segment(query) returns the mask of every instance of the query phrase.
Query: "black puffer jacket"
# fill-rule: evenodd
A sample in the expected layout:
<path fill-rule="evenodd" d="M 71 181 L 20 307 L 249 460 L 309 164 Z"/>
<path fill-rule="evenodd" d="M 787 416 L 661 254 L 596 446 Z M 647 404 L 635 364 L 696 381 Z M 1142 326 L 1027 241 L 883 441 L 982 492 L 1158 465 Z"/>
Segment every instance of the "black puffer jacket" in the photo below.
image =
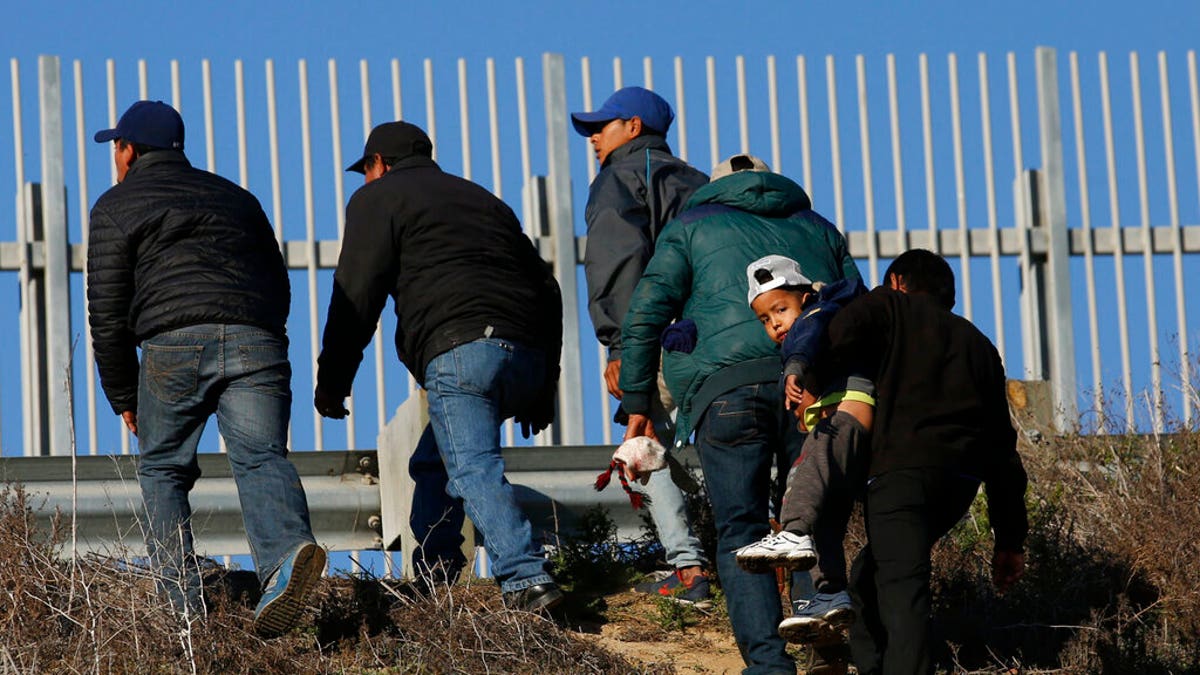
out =
<path fill-rule="evenodd" d="M 116 413 L 137 410 L 138 365 L 136 347 L 140 341 L 171 329 L 206 323 L 257 325 L 283 336 L 290 303 L 290 289 L 286 269 L 270 223 L 255 196 L 228 180 L 192 167 L 182 152 L 158 151 L 137 158 L 123 181 L 100 196 L 91 212 L 88 246 L 88 309 L 96 360 L 105 394 Z"/>
<path fill-rule="evenodd" d="M 426 367 L 432 358 L 455 347 L 488 336 L 507 339 L 545 351 L 548 364 L 558 365 L 562 330 L 562 311 L 558 285 L 509 207 L 481 186 L 442 171 L 432 159 L 418 154 L 399 159 L 384 176 L 356 190 L 347 207 L 345 230 L 319 360 L 318 385 L 330 394 L 346 397 L 389 294 L 393 299 L 398 321 L 395 338 L 397 353 L 418 382 L 424 384 Z M 550 368 L 550 386 L 557 377 L 557 369 Z"/>

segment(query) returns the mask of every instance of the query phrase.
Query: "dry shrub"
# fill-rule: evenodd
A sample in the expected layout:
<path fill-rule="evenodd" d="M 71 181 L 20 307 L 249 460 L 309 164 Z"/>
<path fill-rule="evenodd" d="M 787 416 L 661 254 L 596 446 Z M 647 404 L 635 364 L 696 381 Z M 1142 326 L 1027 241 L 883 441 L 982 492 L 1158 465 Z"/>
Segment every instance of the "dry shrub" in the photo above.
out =
<path fill-rule="evenodd" d="M 979 496 L 969 515 L 934 551 L 935 624 L 949 649 L 938 658 L 940 667 L 955 670 L 995 670 L 999 667 L 1109 673 L 1176 673 L 1200 671 L 1200 519 L 1200 487 L 1191 475 L 1200 460 L 1200 434 L 1188 433 L 1169 436 L 1067 436 L 1022 443 L 1021 451 L 1031 483 L 1027 495 L 1030 517 L 1026 577 L 1006 595 L 998 597 L 990 583 L 991 540 L 983 496 Z"/>
<path fill-rule="evenodd" d="M 206 593 L 211 605 L 206 619 L 182 620 L 157 596 L 150 573 L 118 556 L 88 556 L 75 562 L 65 561 L 63 520 L 59 519 L 50 531 L 38 531 L 27 495 L 18 487 L 4 487 L 0 497 L 0 673 L 76 672 L 81 673 L 315 673 L 338 672 L 420 673 L 638 673 L 640 667 L 583 640 L 542 617 L 501 608 L 497 588 L 490 582 L 428 588 L 419 595 L 409 586 L 374 579 L 336 578 L 321 581 L 303 626 L 278 639 L 264 641 L 251 633 L 252 610 L 259 597 L 254 573 L 210 567 L 205 575 Z"/>

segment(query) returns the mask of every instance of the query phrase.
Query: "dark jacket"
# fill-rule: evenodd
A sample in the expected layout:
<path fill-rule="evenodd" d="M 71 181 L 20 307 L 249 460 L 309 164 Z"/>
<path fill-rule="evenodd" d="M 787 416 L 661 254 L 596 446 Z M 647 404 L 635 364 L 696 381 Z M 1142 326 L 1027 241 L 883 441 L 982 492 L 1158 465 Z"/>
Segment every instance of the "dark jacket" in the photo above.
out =
<path fill-rule="evenodd" d="M 591 185 L 585 215 L 588 236 L 584 259 L 590 314 L 598 340 L 609 349 L 609 359 L 621 359 L 621 327 L 635 288 L 654 250 L 655 240 L 667 223 L 676 216 L 695 189 L 709 181 L 707 176 L 671 154 L 664 137 L 652 134 L 638 137 L 613 150 Z"/>
<path fill-rule="evenodd" d="M 984 481 L 988 497 L 989 513 L 999 550 L 1020 550 L 1027 530 L 1024 496 L 1027 478 L 1016 448 L 1016 434 L 1010 421 L 1003 364 L 995 347 L 972 323 L 942 307 L 927 294 L 908 294 L 881 287 L 848 304 L 835 316 L 829 327 L 831 354 L 836 358 L 850 358 L 873 364 L 877 400 L 869 470 L 871 477 L 895 470 L 932 467 L 947 468 Z"/>
<path fill-rule="evenodd" d="M 828 326 L 839 310 L 851 301 L 867 292 L 860 278 L 852 278 L 826 283 L 819 289 L 816 301 L 805 309 L 788 330 L 781 346 L 781 356 L 784 364 L 783 376 L 796 375 L 803 387 L 818 395 L 824 392 L 834 375 L 860 375 L 854 364 L 834 365 L 828 353 Z"/>
<path fill-rule="evenodd" d="M 684 441 L 713 398 L 741 385 L 776 381 L 781 373 L 778 347 L 769 339 L 747 302 L 746 266 L 766 254 L 779 254 L 794 258 L 812 279 L 835 280 L 860 277 L 843 237 L 834 226 L 812 210 L 809 198 L 801 187 L 783 175 L 741 171 L 697 189 L 683 213 L 666 227 L 657 243 L 655 252 L 636 290 L 623 329 L 624 353 L 619 384 L 624 393 L 622 405 L 630 413 L 645 414 L 649 407 L 649 393 L 656 388 L 661 332 L 674 318 L 691 319 L 697 326 L 697 346 L 691 353 L 669 352 L 661 357 L 665 380 L 679 406 L 676 441 Z"/>
<path fill-rule="evenodd" d="M 104 391 L 115 413 L 137 410 L 138 365 L 136 347 L 140 341 L 171 329 L 207 323 L 256 325 L 283 336 L 290 305 L 290 289 L 287 273 L 274 232 L 256 197 L 227 179 L 192 167 L 182 152 L 156 151 L 137 158 L 122 182 L 102 194 L 91 211 L 88 245 L 88 309 L 96 360 Z"/>
<path fill-rule="evenodd" d="M 443 172 L 431 158 L 415 155 L 400 159 L 384 176 L 356 190 L 347 207 L 345 230 L 319 360 L 318 384 L 331 395 L 348 396 L 364 348 L 370 341 L 389 294 L 398 319 L 395 338 L 398 355 L 419 383 L 424 383 L 426 366 L 432 358 L 457 346 L 489 336 L 511 340 L 547 352 L 547 370 L 556 375 L 561 341 L 561 301 L 556 282 L 509 206 L 479 185 Z"/>

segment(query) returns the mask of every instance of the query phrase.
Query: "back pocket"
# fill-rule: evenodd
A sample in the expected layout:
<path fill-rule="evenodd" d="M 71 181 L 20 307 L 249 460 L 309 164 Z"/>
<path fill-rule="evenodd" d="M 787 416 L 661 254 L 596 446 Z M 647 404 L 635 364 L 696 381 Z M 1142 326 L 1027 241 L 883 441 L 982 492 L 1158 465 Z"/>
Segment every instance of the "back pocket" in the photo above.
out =
<path fill-rule="evenodd" d="M 144 366 L 149 390 L 156 398 L 166 403 L 175 403 L 194 393 L 197 389 L 199 365 L 204 346 L 200 345 L 182 346 L 167 346 L 148 344 L 144 346 Z"/>

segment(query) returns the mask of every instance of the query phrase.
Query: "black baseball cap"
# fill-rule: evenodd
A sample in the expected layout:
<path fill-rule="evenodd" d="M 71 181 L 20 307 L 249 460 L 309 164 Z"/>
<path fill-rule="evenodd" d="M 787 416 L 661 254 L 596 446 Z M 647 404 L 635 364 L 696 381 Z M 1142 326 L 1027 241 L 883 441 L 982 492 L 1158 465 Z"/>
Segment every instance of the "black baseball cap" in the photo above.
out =
<path fill-rule="evenodd" d="M 362 157 L 346 168 L 346 171 L 365 173 L 364 165 L 367 159 L 375 154 L 397 160 L 416 155 L 432 157 L 432 142 L 421 128 L 408 122 L 396 121 L 378 125 L 371 132 L 365 145 Z"/>
<path fill-rule="evenodd" d="M 115 128 L 102 130 L 93 135 L 95 142 L 104 143 L 117 139 L 161 149 L 183 150 L 185 134 L 182 118 L 175 109 L 161 101 L 142 100 L 134 103 L 123 113 Z"/>

